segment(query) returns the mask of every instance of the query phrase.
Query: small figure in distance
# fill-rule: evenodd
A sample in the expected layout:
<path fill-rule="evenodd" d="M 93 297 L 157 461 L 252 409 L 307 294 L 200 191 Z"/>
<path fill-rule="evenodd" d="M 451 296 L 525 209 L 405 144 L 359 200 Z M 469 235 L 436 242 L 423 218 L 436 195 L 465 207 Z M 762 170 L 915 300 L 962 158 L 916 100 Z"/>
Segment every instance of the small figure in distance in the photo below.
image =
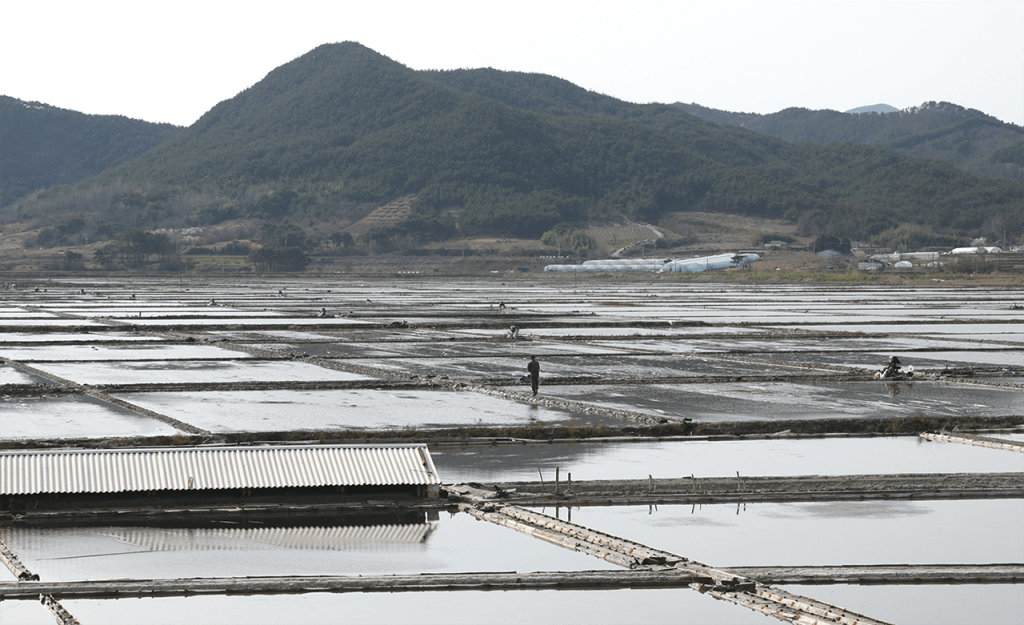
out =
<path fill-rule="evenodd" d="M 516 325 L 512 325 L 508 333 L 507 338 L 510 340 L 517 340 L 519 337 L 519 330 Z"/>
<path fill-rule="evenodd" d="M 499 301 L 499 310 L 505 310 L 506 308 L 506 306 L 504 302 L 503 301 Z"/>
<path fill-rule="evenodd" d="M 880 372 L 875 374 L 876 379 L 899 379 L 908 378 L 913 376 L 913 368 L 910 366 L 906 372 L 901 371 L 901 363 L 897 356 L 891 356 L 888 361 L 886 367 Z"/>
<path fill-rule="evenodd" d="M 540 365 L 535 356 L 531 355 L 527 368 L 530 375 L 530 378 L 533 395 L 537 395 L 539 384 Z"/>

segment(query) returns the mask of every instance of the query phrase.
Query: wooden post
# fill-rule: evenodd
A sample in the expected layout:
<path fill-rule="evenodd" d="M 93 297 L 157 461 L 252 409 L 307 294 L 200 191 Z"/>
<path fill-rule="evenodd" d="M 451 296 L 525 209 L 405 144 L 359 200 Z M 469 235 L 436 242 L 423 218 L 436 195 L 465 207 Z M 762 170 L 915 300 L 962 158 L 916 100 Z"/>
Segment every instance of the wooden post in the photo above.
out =
<path fill-rule="evenodd" d="M 542 492 L 546 492 L 546 487 L 544 482 L 542 473 L 540 467 L 538 467 L 538 472 L 542 486 Z"/>
<path fill-rule="evenodd" d="M 560 471 L 560 467 L 556 467 L 555 480 L 555 494 L 557 495 L 559 492 Z"/>

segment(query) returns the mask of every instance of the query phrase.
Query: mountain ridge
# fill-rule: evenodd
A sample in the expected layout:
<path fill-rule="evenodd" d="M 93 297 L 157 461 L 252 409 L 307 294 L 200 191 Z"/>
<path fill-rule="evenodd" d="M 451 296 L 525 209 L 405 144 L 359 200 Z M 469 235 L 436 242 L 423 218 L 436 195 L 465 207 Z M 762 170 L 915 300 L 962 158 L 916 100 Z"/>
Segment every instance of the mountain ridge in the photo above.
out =
<path fill-rule="evenodd" d="M 1013 158 L 1012 154 L 1024 144 L 1024 128 L 1003 122 L 982 112 L 946 102 L 931 102 L 893 112 L 852 115 L 830 110 L 813 110 L 795 107 L 769 114 L 737 113 L 712 109 L 696 104 L 678 103 L 674 105 L 701 118 L 722 125 L 737 126 L 792 142 L 824 143 L 833 141 L 859 143 L 893 149 L 912 156 L 944 160 L 971 174 L 1024 181 L 1024 161 Z"/>
<path fill-rule="evenodd" d="M 409 223 L 382 234 L 417 241 L 486 232 L 536 238 L 556 224 L 617 216 L 654 221 L 673 211 L 698 210 L 786 218 L 807 230 L 873 234 L 909 221 L 931 229 L 978 229 L 995 219 L 1015 225 L 1021 220 L 1011 209 L 1019 199 L 1019 187 L 970 176 L 938 161 L 912 158 L 887 149 L 854 144 L 797 144 L 742 128 L 704 120 L 673 105 L 628 103 L 590 92 L 556 77 L 491 70 L 415 71 L 358 43 L 323 45 L 269 72 L 262 81 L 213 107 L 194 124 L 145 153 L 70 189 L 57 189 L 8 208 L 5 215 L 54 221 L 66 214 L 69 194 L 76 196 L 75 210 L 94 236 L 120 229 L 201 226 L 238 218 L 276 224 L 288 219 L 313 231 L 345 228 L 378 206 L 403 196 L 416 195 Z"/>
<path fill-rule="evenodd" d="M 183 129 L 169 124 L 156 124 L 117 115 L 90 115 L 37 102 L 29 102 L 6 96 L 0 96 L 0 206 L 6 205 L 27 194 L 60 184 L 66 184 L 97 175 L 103 171 L 133 158 L 158 145 Z"/>

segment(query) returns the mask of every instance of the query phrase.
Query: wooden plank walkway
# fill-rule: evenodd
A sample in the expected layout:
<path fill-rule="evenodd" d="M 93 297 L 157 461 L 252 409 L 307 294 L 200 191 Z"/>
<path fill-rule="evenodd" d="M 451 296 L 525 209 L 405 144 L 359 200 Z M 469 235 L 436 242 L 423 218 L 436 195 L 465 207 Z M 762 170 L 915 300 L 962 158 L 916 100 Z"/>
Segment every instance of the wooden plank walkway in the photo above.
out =
<path fill-rule="evenodd" d="M 459 509 L 477 518 L 508 527 L 574 551 L 588 553 L 633 570 L 665 571 L 674 570 L 688 572 L 694 580 L 689 587 L 715 598 L 737 604 L 789 623 L 814 624 L 839 623 L 843 625 L 871 625 L 885 622 L 811 598 L 799 595 L 677 555 L 516 506 L 505 505 L 494 500 L 495 491 L 463 484 L 458 491 L 458 496 L 464 500 Z"/>
<path fill-rule="evenodd" d="M 495 498 L 513 505 L 582 507 L 589 506 L 690 504 L 912 499 L 919 500 L 999 498 L 1024 498 L 1024 473 L 953 474 L 912 474 L 840 476 L 716 477 L 651 478 L 644 480 L 571 481 L 547 482 L 514 482 L 496 484 Z"/>
<path fill-rule="evenodd" d="M 506 504 L 570 508 L 592 506 L 645 505 L 687 505 L 725 503 L 854 501 L 869 500 L 918 500 L 1024 498 L 1024 472 L 1017 473 L 955 474 L 909 474 L 842 476 L 718 477 L 651 478 L 644 480 L 620 480 L 498 483 L 486 496 Z M 307 501 L 295 496 L 288 501 L 254 504 L 242 499 L 185 507 L 147 506 L 145 501 L 132 502 L 132 507 L 89 508 L 50 510 L 27 509 L 16 513 L 9 510 L 0 511 L 0 521 L 26 525 L 53 526 L 110 524 L 197 523 L 212 519 L 271 520 L 284 523 L 315 519 L 317 523 L 343 522 L 339 517 L 351 513 L 437 511 L 453 507 L 454 503 L 442 498 L 397 500 Z M 456 484 L 444 488 L 457 490 L 463 486 Z"/>
<path fill-rule="evenodd" d="M 942 584 L 1024 583 L 1024 563 L 1009 564 L 986 564 L 982 565 L 966 564 L 942 565 L 861 565 L 780 567 L 770 566 L 744 567 L 731 567 L 725 570 L 769 584 L 829 585 L 834 584 L 896 585 Z"/>
<path fill-rule="evenodd" d="M 964 433 L 951 433 L 947 434 L 939 433 L 924 432 L 919 434 L 920 437 L 929 440 L 940 441 L 985 447 L 990 448 L 1024 453 L 1024 442 L 1010 439 L 1004 439 Z"/>
<path fill-rule="evenodd" d="M 666 568 L 659 570 L 601 570 L 560 572 L 481 572 L 362 576 L 281 576 L 230 578 L 211 578 L 0 582 L 0 596 L 5 600 L 37 600 L 41 594 L 63 599 L 95 599 L 205 595 L 269 595 L 326 592 L 336 593 L 478 591 L 499 590 L 585 590 L 687 588 L 703 579 L 686 570 Z M 886 584 L 1020 583 L 1024 578 L 1024 564 L 996 565 L 892 565 L 781 567 L 736 567 L 723 570 L 733 574 L 772 584 Z"/>
<path fill-rule="evenodd" d="M 0 541 L 0 560 L 20 581 L 29 580 L 39 580 L 39 576 L 33 573 L 23 564 L 15 553 L 2 541 Z"/>

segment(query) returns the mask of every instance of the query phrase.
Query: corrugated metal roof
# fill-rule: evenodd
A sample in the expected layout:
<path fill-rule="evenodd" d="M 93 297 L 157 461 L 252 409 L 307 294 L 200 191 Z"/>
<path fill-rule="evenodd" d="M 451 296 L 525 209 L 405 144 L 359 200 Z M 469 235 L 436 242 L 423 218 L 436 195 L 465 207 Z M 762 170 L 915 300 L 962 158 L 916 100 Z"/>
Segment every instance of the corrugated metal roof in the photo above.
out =
<path fill-rule="evenodd" d="M 427 541 L 437 526 L 429 523 L 357 526 L 250 528 L 152 528 L 106 527 L 101 529 L 8 527 L 0 529 L 0 538 L 15 551 L 36 550 L 51 547 L 58 536 L 65 541 L 83 535 L 106 537 L 120 544 L 138 545 L 148 551 L 212 551 L 290 549 L 313 550 L 352 550 L 371 549 L 383 543 L 421 543 Z"/>
<path fill-rule="evenodd" d="M 49 493 L 106 493 L 139 491 L 338 486 L 424 485 L 439 484 L 440 480 L 426 446 L 421 445 L 347 445 L 252 447 L 159 448 L 130 450 L 61 450 L 0 452 L 0 495 L 15 495 Z"/>

